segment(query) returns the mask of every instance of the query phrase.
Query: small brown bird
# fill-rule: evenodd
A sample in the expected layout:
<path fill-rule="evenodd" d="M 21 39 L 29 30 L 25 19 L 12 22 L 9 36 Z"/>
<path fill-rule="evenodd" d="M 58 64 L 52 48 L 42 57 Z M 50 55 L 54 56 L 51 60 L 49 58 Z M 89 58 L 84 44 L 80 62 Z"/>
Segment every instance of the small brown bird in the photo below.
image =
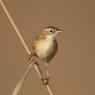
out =
<path fill-rule="evenodd" d="M 52 26 L 48 26 L 50 27 L 46 27 L 40 34 L 40 35 L 37 36 L 33 42 L 32 49 L 33 47 L 33 51 L 31 53 L 30 58 L 34 56 L 38 57 L 39 58 L 43 61 L 45 62 L 45 66 L 46 70 L 47 78 L 41 79 L 44 80 L 46 79 L 47 80 L 47 84 L 50 77 L 48 70 L 48 65 L 50 61 L 54 56 L 56 53 L 58 48 L 58 44 L 56 38 L 58 34 L 62 32 L 61 30 L 56 27 Z"/>
<path fill-rule="evenodd" d="M 58 34 L 62 32 L 61 30 L 56 27 L 52 26 L 48 26 L 50 27 L 46 27 L 40 34 L 40 35 L 37 36 L 33 42 L 32 49 L 33 47 L 33 50 L 29 56 L 29 59 L 32 59 L 30 60 L 35 62 L 34 63 L 36 62 L 35 57 L 40 59 L 45 62 L 46 71 L 46 75 L 47 75 L 45 79 L 42 73 L 41 77 L 40 75 L 43 84 L 46 85 L 48 84 L 50 76 L 48 70 L 48 65 L 51 59 L 53 58 L 57 51 L 58 47 L 57 41 L 56 38 Z M 12 95 L 17 95 L 20 90 L 22 87 L 28 75 L 31 68 L 29 68 L 33 65 L 30 64 L 28 67 L 28 68 L 25 73 L 22 77 L 17 84 L 17 85 L 14 90 Z"/>

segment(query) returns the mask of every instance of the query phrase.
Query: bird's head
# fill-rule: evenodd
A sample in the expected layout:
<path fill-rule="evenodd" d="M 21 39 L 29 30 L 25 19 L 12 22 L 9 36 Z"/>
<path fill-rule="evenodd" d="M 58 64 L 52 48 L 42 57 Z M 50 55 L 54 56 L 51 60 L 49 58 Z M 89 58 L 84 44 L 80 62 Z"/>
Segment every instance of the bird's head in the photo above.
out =
<path fill-rule="evenodd" d="M 47 27 L 46 27 L 44 31 L 47 35 L 56 37 L 56 36 L 62 32 L 60 29 L 54 26 L 49 26 Z"/>
<path fill-rule="evenodd" d="M 61 32 L 64 32 L 62 31 L 58 28 L 54 26 L 49 26 L 47 27 L 41 32 L 40 36 L 43 37 L 52 39 L 57 37 Z"/>

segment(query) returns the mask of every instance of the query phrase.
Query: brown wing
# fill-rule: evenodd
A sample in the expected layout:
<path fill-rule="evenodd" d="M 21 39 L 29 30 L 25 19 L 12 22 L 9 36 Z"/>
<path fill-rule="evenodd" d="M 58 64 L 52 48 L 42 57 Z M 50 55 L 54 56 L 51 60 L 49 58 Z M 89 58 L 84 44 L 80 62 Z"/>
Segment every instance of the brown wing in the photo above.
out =
<path fill-rule="evenodd" d="M 37 36 L 36 37 L 33 41 L 32 47 L 33 47 L 34 50 L 35 48 L 37 43 L 39 43 L 39 41 L 44 40 L 46 37 L 46 32 L 42 32 Z"/>

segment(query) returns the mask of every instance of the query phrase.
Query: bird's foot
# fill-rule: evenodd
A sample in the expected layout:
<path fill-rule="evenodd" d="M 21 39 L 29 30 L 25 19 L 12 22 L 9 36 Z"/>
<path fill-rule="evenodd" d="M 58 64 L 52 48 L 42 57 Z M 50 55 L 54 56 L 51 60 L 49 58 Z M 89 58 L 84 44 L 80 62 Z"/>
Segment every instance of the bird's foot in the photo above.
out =
<path fill-rule="evenodd" d="M 48 77 L 40 79 L 42 80 L 42 85 L 46 85 L 45 86 L 49 84 L 50 77 Z"/>
<path fill-rule="evenodd" d="M 32 53 L 28 55 L 28 61 L 31 61 L 29 60 L 34 59 L 35 55 L 36 54 Z"/>

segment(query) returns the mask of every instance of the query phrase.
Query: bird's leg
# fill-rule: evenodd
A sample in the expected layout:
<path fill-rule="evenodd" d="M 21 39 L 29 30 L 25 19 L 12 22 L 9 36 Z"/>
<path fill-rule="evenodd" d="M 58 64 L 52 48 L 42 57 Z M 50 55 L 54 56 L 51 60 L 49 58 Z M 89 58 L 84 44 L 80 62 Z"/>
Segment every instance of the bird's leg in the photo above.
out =
<path fill-rule="evenodd" d="M 50 77 L 48 68 L 49 66 L 49 65 L 46 61 L 45 65 L 46 71 L 46 76 L 48 80 Z"/>
<path fill-rule="evenodd" d="M 35 61 L 34 64 L 35 67 L 37 72 L 38 72 L 38 74 L 41 80 L 43 79 L 43 73 L 37 61 Z"/>
<path fill-rule="evenodd" d="M 46 61 L 45 65 L 46 73 L 46 77 L 42 79 L 43 84 L 46 85 L 49 83 L 50 75 L 49 76 L 48 65 L 49 65 Z"/>

